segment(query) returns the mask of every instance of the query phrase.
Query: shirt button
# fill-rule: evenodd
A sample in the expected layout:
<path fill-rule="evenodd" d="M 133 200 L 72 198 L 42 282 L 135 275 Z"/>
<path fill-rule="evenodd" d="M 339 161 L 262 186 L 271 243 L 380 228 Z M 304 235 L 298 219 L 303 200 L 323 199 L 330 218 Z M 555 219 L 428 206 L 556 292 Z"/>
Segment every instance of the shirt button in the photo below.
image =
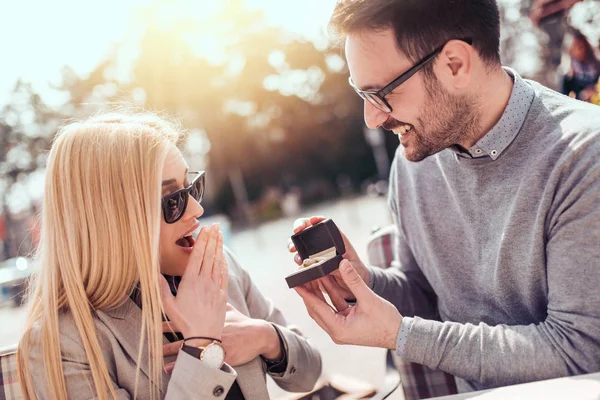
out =
<path fill-rule="evenodd" d="M 493 156 L 496 156 L 498 154 L 497 150 L 493 150 L 489 153 Z"/>
<path fill-rule="evenodd" d="M 220 386 L 215 387 L 213 391 L 213 395 L 216 397 L 218 397 L 222 396 L 224 392 L 224 388 L 223 387 L 219 385 Z"/>
<path fill-rule="evenodd" d="M 297 371 L 295 366 L 291 366 L 293 367 L 290 369 L 290 374 L 295 374 L 296 372 Z"/>
<path fill-rule="evenodd" d="M 481 154 L 483 150 L 481 148 L 477 148 L 475 151 L 476 154 Z"/>

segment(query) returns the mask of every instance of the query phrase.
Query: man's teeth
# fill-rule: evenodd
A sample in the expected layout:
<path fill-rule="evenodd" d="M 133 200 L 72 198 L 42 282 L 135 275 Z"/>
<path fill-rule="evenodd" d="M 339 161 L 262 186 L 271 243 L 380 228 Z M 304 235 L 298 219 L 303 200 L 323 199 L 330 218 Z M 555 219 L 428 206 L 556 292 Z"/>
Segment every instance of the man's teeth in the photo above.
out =
<path fill-rule="evenodd" d="M 399 126 L 398 130 L 397 130 L 399 134 L 403 135 L 409 132 L 412 128 L 412 126 L 410 125 L 404 125 L 400 127 Z"/>

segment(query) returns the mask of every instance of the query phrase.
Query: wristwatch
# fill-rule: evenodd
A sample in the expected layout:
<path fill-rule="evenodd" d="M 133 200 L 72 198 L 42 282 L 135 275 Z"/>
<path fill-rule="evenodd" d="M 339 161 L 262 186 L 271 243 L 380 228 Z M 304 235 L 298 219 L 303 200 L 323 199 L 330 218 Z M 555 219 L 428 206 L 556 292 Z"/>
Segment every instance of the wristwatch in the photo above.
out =
<path fill-rule="evenodd" d="M 196 347 L 183 344 L 182 345 L 181 349 L 187 353 L 201 360 L 207 364 L 207 365 L 216 369 L 219 369 L 223 366 L 225 358 L 225 350 L 223 346 L 217 341 L 213 341 L 213 342 L 204 347 Z"/>

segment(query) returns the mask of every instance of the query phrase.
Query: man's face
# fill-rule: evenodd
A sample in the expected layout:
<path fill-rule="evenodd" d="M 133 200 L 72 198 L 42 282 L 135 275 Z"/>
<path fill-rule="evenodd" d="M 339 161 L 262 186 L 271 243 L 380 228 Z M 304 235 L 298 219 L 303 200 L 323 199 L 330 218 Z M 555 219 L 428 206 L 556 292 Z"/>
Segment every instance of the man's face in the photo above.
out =
<path fill-rule="evenodd" d="M 393 110 L 389 115 L 367 101 L 364 102 L 365 123 L 372 129 L 380 126 L 397 134 L 404 149 L 405 156 L 408 160 L 418 162 L 458 142 L 467 135 L 471 135 L 477 124 L 479 117 L 477 113 L 474 100 L 466 95 L 459 96 L 449 93 L 436 77 L 428 78 L 421 70 L 385 97 Z M 393 29 L 387 29 L 382 31 L 365 31 L 348 36 L 346 43 L 346 57 L 353 82 L 362 90 L 379 90 L 415 64 L 398 50 Z M 443 43 L 431 43 L 431 51 Z"/>

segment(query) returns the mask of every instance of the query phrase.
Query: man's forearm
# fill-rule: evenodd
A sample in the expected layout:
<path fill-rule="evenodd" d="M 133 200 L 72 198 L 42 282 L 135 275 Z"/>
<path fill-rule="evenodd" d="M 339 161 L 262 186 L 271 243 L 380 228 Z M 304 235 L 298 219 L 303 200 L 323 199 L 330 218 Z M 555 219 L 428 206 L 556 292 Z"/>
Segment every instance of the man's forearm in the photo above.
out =
<path fill-rule="evenodd" d="M 517 326 L 498 325 L 494 327 L 481 323 L 477 325 L 434 321 L 414 318 L 410 333 L 401 356 L 407 361 L 420 363 L 434 369 L 440 369 L 465 380 L 476 382 L 483 387 L 492 387 L 553 378 L 574 374 L 592 372 L 600 370 L 600 354 L 597 344 L 590 339 L 583 336 L 571 326 L 546 321 L 537 325 Z"/>
<path fill-rule="evenodd" d="M 394 304 L 402 316 L 419 316 L 423 318 L 434 319 L 438 319 L 437 304 L 437 300 L 435 296 L 432 292 L 427 290 L 428 284 L 422 275 L 418 277 L 413 274 L 403 272 L 397 268 L 393 267 L 385 270 L 371 267 L 369 267 L 369 286 L 376 294 Z"/>

